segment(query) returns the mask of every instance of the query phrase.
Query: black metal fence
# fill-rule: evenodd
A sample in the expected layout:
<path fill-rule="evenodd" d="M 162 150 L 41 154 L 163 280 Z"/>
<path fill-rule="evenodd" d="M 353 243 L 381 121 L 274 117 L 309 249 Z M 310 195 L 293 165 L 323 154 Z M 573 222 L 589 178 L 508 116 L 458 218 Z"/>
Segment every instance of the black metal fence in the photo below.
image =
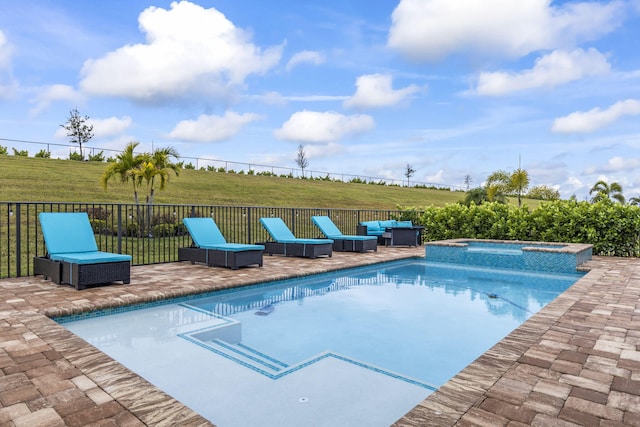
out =
<path fill-rule="evenodd" d="M 39 212 L 87 212 L 91 222 L 99 249 L 103 251 L 129 254 L 133 257 L 132 265 L 142 265 L 177 261 L 178 248 L 191 245 L 191 239 L 181 223 L 184 217 L 213 217 L 228 242 L 251 243 L 269 240 L 268 235 L 258 220 L 263 217 L 281 217 L 297 237 L 306 238 L 321 237 L 320 231 L 312 224 L 311 217 L 315 215 L 328 215 L 345 234 L 355 234 L 357 224 L 362 221 L 394 219 L 403 217 L 403 212 L 395 210 L 365 210 L 310 208 L 254 207 L 193 205 L 147 205 L 92 203 L 18 202 L 0 202 L 0 278 L 29 276 L 33 271 L 33 257 L 46 255 L 46 250 L 38 219 Z"/>

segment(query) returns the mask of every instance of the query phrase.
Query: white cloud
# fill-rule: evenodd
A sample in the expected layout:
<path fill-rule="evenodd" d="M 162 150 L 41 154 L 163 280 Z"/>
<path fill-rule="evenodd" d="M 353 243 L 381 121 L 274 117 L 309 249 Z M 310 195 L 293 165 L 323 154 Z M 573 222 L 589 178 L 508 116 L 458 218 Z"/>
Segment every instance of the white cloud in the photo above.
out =
<path fill-rule="evenodd" d="M 13 81 L 11 74 L 11 67 L 12 47 L 4 33 L 0 29 L 0 99 L 8 98 L 9 96 L 13 94 L 17 86 L 17 83 Z"/>
<path fill-rule="evenodd" d="M 116 117 L 112 117 L 101 119 L 90 118 L 87 123 L 94 126 L 93 131 L 96 138 L 110 137 L 122 134 L 125 131 L 132 125 L 132 118 L 125 116 L 120 118 Z"/>
<path fill-rule="evenodd" d="M 540 87 L 550 87 L 590 76 L 609 73 L 611 67 L 605 56 L 595 49 L 591 48 L 586 51 L 577 49 L 570 52 L 558 50 L 537 59 L 535 65 L 532 69 L 517 73 L 499 72 L 486 72 L 479 75 L 476 91 L 478 95 L 502 95 L 517 91 Z"/>
<path fill-rule="evenodd" d="M 315 51 L 309 51 L 305 50 L 294 54 L 288 62 L 286 66 L 287 71 L 289 71 L 298 65 L 307 63 L 317 65 L 324 63 L 326 58 L 322 53 Z"/>
<path fill-rule="evenodd" d="M 360 108 L 362 109 L 395 105 L 420 89 L 415 85 L 411 85 L 402 89 L 393 90 L 392 85 L 392 76 L 382 74 L 360 75 L 356 81 L 356 85 L 357 89 L 355 94 L 344 102 L 344 106 L 348 108 Z"/>
<path fill-rule="evenodd" d="M 328 102 L 339 101 L 348 99 L 348 96 L 338 95 L 308 95 L 304 96 L 287 96 L 284 98 L 288 101 L 313 102 Z"/>
<path fill-rule="evenodd" d="M 227 140 L 231 138 L 241 131 L 247 124 L 262 118 L 262 116 L 251 113 L 240 114 L 228 111 L 224 116 L 210 115 L 200 115 L 197 120 L 185 120 L 178 123 L 168 136 L 169 138 L 189 141 L 204 142 L 213 142 Z"/>
<path fill-rule="evenodd" d="M 0 69 L 9 68 L 11 62 L 12 50 L 11 46 L 7 38 L 2 30 L 0 30 Z"/>
<path fill-rule="evenodd" d="M 207 9 L 187 1 L 172 2 L 169 10 L 156 7 L 148 7 L 139 15 L 139 27 L 146 35 L 147 43 L 124 46 L 97 59 L 86 61 L 83 67 L 80 87 L 89 94 L 129 97 L 137 101 L 147 102 L 196 94 L 211 96 L 224 96 L 232 87 L 241 86 L 248 75 L 266 72 L 280 61 L 282 46 L 273 47 L 263 51 L 250 42 L 250 36 L 243 30 L 235 27 L 225 16 L 214 8 Z"/>
<path fill-rule="evenodd" d="M 445 183 L 444 176 L 444 171 L 445 170 L 441 169 L 436 172 L 435 173 L 430 175 L 426 175 L 424 178 L 426 183 L 431 184 L 443 184 Z"/>
<path fill-rule="evenodd" d="M 36 115 L 45 110 L 54 102 L 59 101 L 68 101 L 73 104 L 84 103 L 84 96 L 72 87 L 67 85 L 59 84 L 53 84 L 55 85 L 48 86 L 42 89 L 37 95 L 33 102 L 37 105 L 30 111 L 32 115 Z"/>
<path fill-rule="evenodd" d="M 601 166 L 594 166 L 586 168 L 585 171 L 586 174 L 603 174 L 621 172 L 635 170 L 640 167 L 640 159 L 636 158 L 626 158 L 618 156 L 610 158 L 606 164 Z"/>
<path fill-rule="evenodd" d="M 337 141 L 347 136 L 360 134 L 375 128 L 375 123 L 372 117 L 361 114 L 348 116 L 334 112 L 316 112 L 307 110 L 294 113 L 281 127 L 274 132 L 275 136 L 280 139 L 304 143 L 324 143 Z"/>
<path fill-rule="evenodd" d="M 573 176 L 569 176 L 558 188 L 561 194 L 561 196 L 566 198 L 570 197 L 578 192 L 582 192 L 586 191 L 588 194 L 588 186 L 582 182 L 580 178 Z M 586 196 L 584 196 L 586 200 Z"/>
<path fill-rule="evenodd" d="M 550 0 L 455 0 L 401 0 L 392 15 L 392 23 L 388 38 L 388 45 L 415 60 L 436 60 L 456 52 L 472 53 L 478 55 L 520 57 L 542 49 L 554 49 L 574 45 L 578 42 L 592 40 L 613 30 L 623 19 L 626 6 L 621 0 L 607 3 L 593 2 L 571 3 L 560 6 L 552 6 Z"/>
<path fill-rule="evenodd" d="M 131 126 L 132 120 L 129 116 L 125 116 L 120 118 L 112 117 L 103 119 L 89 118 L 86 122 L 87 125 L 93 125 L 93 133 L 95 138 L 109 138 L 115 136 L 119 136 Z M 55 138 L 67 138 L 67 130 L 59 126 L 55 134 Z"/>
<path fill-rule="evenodd" d="M 599 108 L 595 108 L 586 112 L 575 112 L 563 117 L 555 119 L 551 131 L 559 133 L 586 133 L 594 131 L 609 125 L 626 115 L 640 115 L 640 100 L 630 99 L 615 103 L 603 111 Z"/>
<path fill-rule="evenodd" d="M 258 96 L 254 98 L 259 100 L 264 103 L 268 105 L 286 105 L 286 99 L 279 93 L 275 91 L 270 91 Z"/>

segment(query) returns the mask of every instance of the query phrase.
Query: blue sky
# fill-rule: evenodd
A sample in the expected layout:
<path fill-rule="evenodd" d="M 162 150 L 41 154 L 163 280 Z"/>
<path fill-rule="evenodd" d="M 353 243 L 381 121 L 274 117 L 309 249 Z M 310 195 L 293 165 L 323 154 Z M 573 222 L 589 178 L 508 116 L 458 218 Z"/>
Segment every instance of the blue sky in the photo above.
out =
<path fill-rule="evenodd" d="M 546 185 L 559 189 L 562 197 L 588 198 L 588 191 L 598 179 L 622 184 L 626 198 L 640 196 L 640 0 L 589 1 L 509 0 L 398 0 L 303 1 L 209 0 L 172 2 L 147 0 L 74 1 L 25 0 L 3 3 L 0 14 L 0 138 L 48 143 L 53 157 L 68 158 L 67 138 L 61 126 L 73 108 L 90 117 L 95 136 L 88 146 L 120 150 L 130 141 L 140 141 L 140 150 L 171 146 L 184 156 L 295 168 L 296 149 L 303 144 L 311 170 L 402 180 L 408 163 L 417 171 L 411 181 L 464 188 L 465 175 L 471 177 L 471 187 L 479 186 L 495 170 L 513 171 L 519 164 L 530 173 L 531 186 Z M 35 153 L 46 146 L 0 140 L 1 145 Z M 198 167 L 221 163 L 199 161 Z"/>

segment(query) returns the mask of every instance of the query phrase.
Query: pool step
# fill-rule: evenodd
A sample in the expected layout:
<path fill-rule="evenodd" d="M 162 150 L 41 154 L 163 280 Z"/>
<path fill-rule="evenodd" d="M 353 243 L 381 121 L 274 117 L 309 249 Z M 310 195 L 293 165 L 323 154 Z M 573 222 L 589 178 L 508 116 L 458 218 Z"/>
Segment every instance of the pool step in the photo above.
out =
<path fill-rule="evenodd" d="M 228 358 L 257 370 L 263 370 L 274 375 L 290 366 L 289 365 L 257 350 L 243 344 L 241 342 L 233 344 L 216 338 L 208 343 L 212 348 L 216 349 L 218 353 L 223 355 Z"/>

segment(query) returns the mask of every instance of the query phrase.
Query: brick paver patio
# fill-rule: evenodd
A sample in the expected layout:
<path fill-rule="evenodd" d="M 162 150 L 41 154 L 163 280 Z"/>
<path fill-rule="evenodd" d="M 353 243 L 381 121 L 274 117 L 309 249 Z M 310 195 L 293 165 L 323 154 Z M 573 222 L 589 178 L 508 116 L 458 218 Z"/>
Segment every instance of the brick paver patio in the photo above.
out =
<path fill-rule="evenodd" d="M 365 254 L 335 253 L 333 257 L 313 260 L 299 258 L 265 257 L 264 267 L 232 270 L 179 263 L 171 263 L 132 268 L 131 286 L 115 285 L 80 291 L 32 277 L 0 280 L 0 426 L 81 426 L 92 425 L 135 426 L 144 425 L 191 426 L 212 424 L 66 330 L 48 317 L 166 298 L 306 274 L 315 273 L 425 254 L 421 248 L 380 248 L 378 252 Z M 640 259 L 596 258 L 588 263 L 590 273 L 482 356 L 397 422 L 396 426 L 519 426 L 640 426 Z"/>

